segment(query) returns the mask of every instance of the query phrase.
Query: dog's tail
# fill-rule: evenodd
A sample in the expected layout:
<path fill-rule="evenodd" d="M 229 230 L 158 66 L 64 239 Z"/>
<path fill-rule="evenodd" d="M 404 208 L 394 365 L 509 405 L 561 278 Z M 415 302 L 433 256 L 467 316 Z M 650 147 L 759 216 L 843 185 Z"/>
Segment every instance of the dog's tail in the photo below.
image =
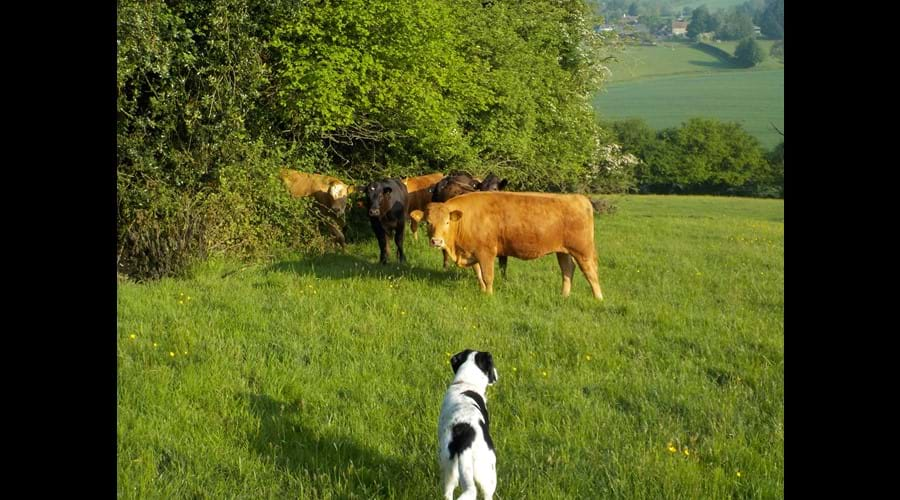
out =
<path fill-rule="evenodd" d="M 461 493 L 457 500 L 466 500 L 470 499 L 475 500 L 477 496 L 477 491 L 475 479 L 475 471 L 474 454 L 471 447 L 463 451 L 456 457 L 459 477 L 459 485 L 461 489 Z"/>

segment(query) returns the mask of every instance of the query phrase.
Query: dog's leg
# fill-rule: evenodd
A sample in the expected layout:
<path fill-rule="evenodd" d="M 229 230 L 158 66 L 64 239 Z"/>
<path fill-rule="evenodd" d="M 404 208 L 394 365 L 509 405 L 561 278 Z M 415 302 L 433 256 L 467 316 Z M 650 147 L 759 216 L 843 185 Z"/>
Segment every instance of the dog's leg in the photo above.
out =
<path fill-rule="evenodd" d="M 486 500 L 491 500 L 496 488 L 496 470 L 495 457 L 492 453 L 491 455 L 483 456 L 483 459 L 475 464 L 475 479 L 480 486 Z"/>
<path fill-rule="evenodd" d="M 471 448 L 469 448 L 458 455 L 457 458 L 459 474 L 459 483 L 462 490 L 460 495 L 457 500 L 476 500 L 477 496 L 477 489 L 475 479 L 474 457 Z"/>
<path fill-rule="evenodd" d="M 442 479 L 444 495 L 445 500 L 453 500 L 453 493 L 458 483 L 458 467 L 457 462 L 454 458 L 448 461 L 442 461 Z"/>

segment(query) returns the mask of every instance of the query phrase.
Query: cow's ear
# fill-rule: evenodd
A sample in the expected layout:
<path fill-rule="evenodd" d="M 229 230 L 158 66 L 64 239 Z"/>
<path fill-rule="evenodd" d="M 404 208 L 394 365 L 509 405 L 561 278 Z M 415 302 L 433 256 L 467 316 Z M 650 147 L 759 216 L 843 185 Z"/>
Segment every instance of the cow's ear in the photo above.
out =
<path fill-rule="evenodd" d="M 498 185 L 499 190 L 503 190 L 507 185 L 508 183 L 508 179 L 502 179 Z"/>
<path fill-rule="evenodd" d="M 392 188 L 388 187 L 384 187 L 383 189 L 383 193 L 386 194 L 390 194 L 392 192 Z"/>
<path fill-rule="evenodd" d="M 414 210 L 409 214 L 411 219 L 412 219 L 417 223 L 421 221 L 424 214 L 421 210 Z"/>
<path fill-rule="evenodd" d="M 461 219 L 462 215 L 462 212 L 458 210 L 455 210 L 450 213 L 450 220 L 455 222 Z"/>

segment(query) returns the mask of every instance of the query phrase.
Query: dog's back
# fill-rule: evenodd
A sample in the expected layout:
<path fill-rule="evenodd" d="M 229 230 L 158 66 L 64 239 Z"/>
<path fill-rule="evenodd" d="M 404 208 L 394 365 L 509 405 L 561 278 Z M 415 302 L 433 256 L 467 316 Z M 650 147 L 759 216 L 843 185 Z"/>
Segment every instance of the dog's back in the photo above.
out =
<path fill-rule="evenodd" d="M 476 483 L 481 487 L 486 499 L 491 499 L 496 486 L 496 458 L 489 428 L 490 423 L 484 394 L 487 384 L 496 380 L 496 372 L 491 364 L 482 380 L 476 380 L 469 383 L 466 379 L 466 373 L 477 373 L 468 368 L 459 373 L 446 393 L 441 408 L 438 437 L 439 447 L 439 459 L 441 467 L 445 498 L 452 500 L 452 494 L 458 482 L 462 490 L 460 499 L 476 499 Z M 470 351 L 459 355 L 472 353 L 472 365 L 476 352 Z M 455 367 L 462 363 L 454 363 Z"/>

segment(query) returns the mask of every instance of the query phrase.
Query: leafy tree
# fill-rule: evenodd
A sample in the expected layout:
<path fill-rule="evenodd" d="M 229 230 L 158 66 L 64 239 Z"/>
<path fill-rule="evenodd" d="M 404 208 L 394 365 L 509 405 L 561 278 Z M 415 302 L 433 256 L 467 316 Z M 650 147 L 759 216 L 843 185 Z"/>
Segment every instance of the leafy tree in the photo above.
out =
<path fill-rule="evenodd" d="M 725 15 L 722 21 L 721 25 L 717 31 L 717 36 L 724 40 L 739 40 L 754 35 L 752 18 L 748 14 L 740 12 L 732 12 Z"/>
<path fill-rule="evenodd" d="M 751 37 L 749 37 L 742 40 L 736 47 L 734 55 L 740 64 L 746 67 L 754 67 L 766 59 L 766 53 L 755 39 Z"/>
<path fill-rule="evenodd" d="M 784 39 L 784 0 L 769 0 L 764 11 L 761 15 L 759 21 L 759 25 L 762 33 L 769 38 L 780 39 Z"/>
<path fill-rule="evenodd" d="M 710 31 L 711 17 L 710 13 L 705 5 L 696 8 L 692 13 L 690 22 L 687 28 L 687 35 L 692 38 L 696 38 L 700 34 Z"/>

